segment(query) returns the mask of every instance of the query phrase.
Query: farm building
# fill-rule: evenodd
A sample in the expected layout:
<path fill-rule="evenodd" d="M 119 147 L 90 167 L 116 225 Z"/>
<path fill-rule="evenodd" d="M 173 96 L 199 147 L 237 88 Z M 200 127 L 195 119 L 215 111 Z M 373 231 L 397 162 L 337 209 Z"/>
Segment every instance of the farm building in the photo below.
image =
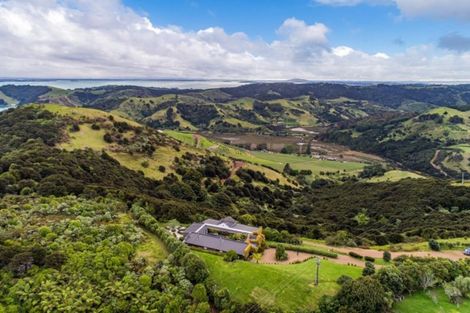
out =
<path fill-rule="evenodd" d="M 239 256 L 247 256 L 247 252 L 249 246 L 256 247 L 256 243 L 252 243 L 257 237 L 258 228 L 238 223 L 237 221 L 230 217 L 226 217 L 220 220 L 208 219 L 200 223 L 195 223 L 189 226 L 184 233 L 184 241 L 186 244 L 211 250 L 222 252 L 227 252 L 231 250 L 235 251 Z"/>

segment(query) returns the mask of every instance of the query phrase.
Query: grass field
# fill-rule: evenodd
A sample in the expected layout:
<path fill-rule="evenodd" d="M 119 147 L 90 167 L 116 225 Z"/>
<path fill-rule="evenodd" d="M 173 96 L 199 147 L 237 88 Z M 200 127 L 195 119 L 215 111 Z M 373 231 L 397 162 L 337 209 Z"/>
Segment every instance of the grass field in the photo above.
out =
<path fill-rule="evenodd" d="M 341 265 L 323 259 L 320 268 L 320 286 L 314 287 L 315 265 L 313 259 L 300 264 L 280 265 L 273 265 L 259 264 L 243 261 L 238 261 L 234 263 L 226 263 L 220 256 L 198 251 L 196 253 L 205 260 L 209 268 L 211 277 L 224 286 L 228 288 L 232 297 L 236 300 L 241 302 L 256 301 L 264 306 L 276 305 L 289 312 L 299 308 L 306 308 L 311 309 L 315 308 L 319 299 L 325 294 L 332 295 L 340 288 L 335 279 L 344 274 L 356 278 L 361 275 L 361 268 Z"/>
<path fill-rule="evenodd" d="M 424 179 L 425 177 L 421 175 L 412 172 L 406 171 L 396 170 L 386 171 L 385 175 L 378 177 L 374 177 L 368 180 L 370 182 L 395 182 L 404 179 L 408 178 L 417 179 Z"/>
<path fill-rule="evenodd" d="M 272 153 L 268 152 L 255 151 L 250 153 L 262 164 L 269 166 L 281 171 L 284 169 L 285 164 L 289 163 L 293 169 L 302 170 L 300 169 L 311 170 L 316 175 L 320 175 L 320 172 L 338 172 L 336 171 L 351 173 L 359 172 L 365 165 L 361 163 L 336 161 L 322 160 L 313 159 L 306 156 L 301 156 L 289 154 Z"/>
<path fill-rule="evenodd" d="M 199 147 L 204 148 L 228 157 L 245 161 L 254 164 L 269 167 L 281 172 L 283 171 L 285 165 L 289 163 L 293 169 L 302 170 L 311 170 L 314 176 L 319 176 L 323 173 L 330 172 L 345 174 L 349 175 L 359 173 L 366 164 L 355 162 L 332 161 L 326 160 L 319 160 L 304 156 L 300 156 L 293 154 L 285 154 L 260 151 L 250 151 L 217 142 L 201 136 Z M 193 147 L 195 142 L 193 135 L 194 134 L 169 130 L 164 133 Z"/>
<path fill-rule="evenodd" d="M 449 302 L 448 298 L 442 289 L 438 289 L 432 291 L 424 292 L 420 292 L 406 298 L 401 302 L 397 303 L 394 307 L 394 312 L 397 313 L 462 313 L 466 313 L 470 312 L 470 300 L 467 300 L 458 306 L 455 305 Z"/>

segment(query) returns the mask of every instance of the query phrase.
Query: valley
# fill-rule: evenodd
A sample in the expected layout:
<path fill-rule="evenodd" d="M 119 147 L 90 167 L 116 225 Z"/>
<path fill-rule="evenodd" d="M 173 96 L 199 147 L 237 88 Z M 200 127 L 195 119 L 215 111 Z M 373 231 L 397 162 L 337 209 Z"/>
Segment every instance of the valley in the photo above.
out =
<path fill-rule="evenodd" d="M 351 297 L 365 298 L 376 293 L 373 312 L 405 312 L 435 294 L 444 307 L 449 305 L 441 290 L 459 276 L 434 269 L 448 266 L 459 267 L 458 274 L 467 272 L 466 257 L 462 252 L 467 246 L 470 199 L 469 188 L 456 183 L 459 174 L 467 169 L 467 112 L 455 109 L 430 107 L 429 111 L 415 113 L 347 97 L 324 99 L 312 96 L 289 94 L 290 98 L 267 99 L 261 84 L 255 98 L 234 93 L 249 87 L 219 90 L 190 91 L 124 87 L 112 87 L 76 91 L 41 88 L 8 88 L 4 91 L 17 99 L 19 107 L 0 113 L 0 191 L 3 201 L 23 203 L 42 216 L 46 220 L 29 225 L 34 233 L 47 226 L 55 233 L 69 232 L 48 222 L 63 219 L 69 229 L 91 229 L 97 233 L 115 228 L 131 246 L 127 255 L 114 256 L 115 270 L 130 272 L 139 285 L 128 286 L 138 297 L 149 297 L 148 292 L 159 292 L 157 298 L 164 297 L 165 290 L 177 290 L 181 297 L 154 305 L 176 305 L 180 300 L 193 307 L 199 307 L 197 295 L 185 296 L 184 288 L 205 288 L 204 307 L 233 312 L 313 312 L 330 313 L 327 308 L 363 308 L 368 303 L 347 300 Z M 185 237 L 184 229 L 207 218 L 221 219 L 229 216 L 245 224 L 261 227 L 267 245 L 235 260 L 228 259 L 229 253 L 194 248 L 181 242 Z M 8 226 L 0 232 L 0 255 L 5 265 L 1 271 L 14 275 L 3 281 L 13 290 L 22 283 L 22 277 L 38 279 L 34 273 L 47 273 L 51 268 L 34 261 L 25 273 L 11 272 L 35 246 L 27 232 L 16 233 L 13 226 Z M 39 242 L 47 254 L 61 252 L 66 258 L 57 268 L 65 276 L 65 268 L 75 266 L 80 244 L 61 250 L 52 234 L 48 240 Z M 12 215 L 11 205 L 0 203 L 5 225 L 15 225 L 18 215 Z M 431 271 L 436 278 L 431 286 L 414 285 L 412 281 L 420 281 Z M 389 284 L 389 275 L 401 277 L 400 288 Z M 116 311 L 115 295 L 107 295 L 108 306 Z M 107 215 L 102 203 L 112 203 L 117 208 Z M 320 261 L 319 284 L 315 285 L 316 259 Z M 89 246 L 91 258 L 101 258 L 101 252 Z M 96 222 L 83 222 L 96 211 Z M 9 241 L 19 239 L 19 246 L 11 249 Z M 434 239 L 441 251 L 429 250 Z M 70 302 L 80 301 L 80 296 L 69 294 Z M 121 302 L 129 310 L 140 304 Z M 30 223 L 31 217 L 24 215 L 21 226 Z M 80 271 L 96 271 L 97 264 Z M 96 285 L 82 285 L 89 293 Z M 130 279 L 118 273 L 115 279 Z M 287 259 L 277 258 L 283 250 Z M 89 238 L 84 235 L 78 240 L 88 242 Z M 92 243 L 102 247 L 109 243 Z M 173 274 L 166 276 L 167 266 Z M 60 277 L 53 282 L 61 285 Z"/>

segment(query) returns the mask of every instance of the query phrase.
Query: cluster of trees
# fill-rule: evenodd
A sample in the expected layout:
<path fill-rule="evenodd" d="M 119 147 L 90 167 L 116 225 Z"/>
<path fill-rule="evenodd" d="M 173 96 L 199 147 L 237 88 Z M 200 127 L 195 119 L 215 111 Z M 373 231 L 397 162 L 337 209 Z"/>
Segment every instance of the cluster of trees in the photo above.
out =
<path fill-rule="evenodd" d="M 195 256 L 183 251 L 184 244 L 166 239 L 167 248 L 173 253 L 168 259 L 154 264 L 137 253 L 140 246 L 148 239 L 138 227 L 122 218 L 128 207 L 117 201 L 107 198 L 94 201 L 69 196 L 64 198 L 49 197 L 45 198 L 7 197 L 1 200 L 0 220 L 3 226 L 0 235 L 0 309 L 9 312 L 48 312 L 52 311 L 75 312 L 101 311 L 106 312 L 140 312 L 144 311 L 191 312 L 210 313 L 207 287 L 200 283 L 205 280 L 208 274 L 203 262 Z M 139 212 L 138 208 L 134 207 L 132 212 Z M 140 215 L 139 223 L 145 219 Z M 34 224 L 30 222 L 40 216 Z"/>
<path fill-rule="evenodd" d="M 329 185 L 318 188 L 305 190 L 296 198 L 291 210 L 292 214 L 296 214 L 302 216 L 295 225 L 295 229 L 287 229 L 292 233 L 304 233 L 309 237 L 326 238 L 333 243 L 353 245 L 360 245 L 398 243 L 413 240 L 424 240 L 467 236 L 470 232 L 468 211 L 470 210 L 470 192 L 467 188 L 460 186 L 453 186 L 446 182 L 434 180 L 414 180 L 410 179 L 392 183 L 346 183 L 338 185 Z M 301 226 L 305 221 L 305 229 Z M 312 225 L 323 225 L 318 227 Z"/>
<path fill-rule="evenodd" d="M 386 172 L 386 169 L 380 164 L 374 164 L 372 165 L 368 165 L 364 167 L 364 168 L 359 175 L 359 178 L 362 178 L 366 179 L 379 176 L 383 176 Z"/>
<path fill-rule="evenodd" d="M 284 230 L 279 231 L 279 230 L 268 227 L 267 226 L 264 230 L 264 235 L 265 233 L 266 240 L 297 245 L 301 245 L 302 243 L 302 239 L 297 236 L 293 234 L 290 234 L 288 231 Z"/>
<path fill-rule="evenodd" d="M 369 267 L 364 269 L 363 277 L 356 280 L 348 279 L 343 279 L 339 282 L 342 286 L 339 292 L 334 297 L 326 296 L 320 300 L 319 313 L 349 312 L 354 313 L 367 313 L 390 312 L 394 302 L 402 300 L 405 295 L 438 287 L 445 287 L 447 294 L 455 301 L 460 301 L 469 291 L 470 282 L 467 278 L 470 273 L 470 264 L 467 260 L 453 261 L 442 259 L 435 259 L 401 257 L 394 259 L 394 264 L 376 271 Z"/>
<path fill-rule="evenodd" d="M 407 117 L 397 117 L 393 115 L 385 118 L 369 118 L 355 123 L 351 125 L 346 123 L 337 129 L 333 129 L 326 133 L 320 136 L 323 140 L 337 143 L 348 146 L 354 149 L 379 155 L 397 162 L 410 169 L 428 173 L 437 176 L 442 174 L 429 164 L 434 155 L 435 149 L 442 144 L 440 140 L 433 140 L 418 134 L 413 134 L 395 139 L 388 137 L 392 134 L 391 130 L 398 129 L 401 122 L 405 121 Z M 359 131 L 360 136 L 353 135 Z"/>

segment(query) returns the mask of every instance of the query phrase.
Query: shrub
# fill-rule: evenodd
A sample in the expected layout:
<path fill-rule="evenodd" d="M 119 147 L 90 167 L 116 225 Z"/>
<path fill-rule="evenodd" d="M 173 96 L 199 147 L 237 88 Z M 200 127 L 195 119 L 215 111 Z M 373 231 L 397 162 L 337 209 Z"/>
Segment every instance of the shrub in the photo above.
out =
<path fill-rule="evenodd" d="M 345 285 L 344 284 L 352 281 L 353 280 L 350 276 L 344 275 L 342 275 L 336 280 L 337 284 L 341 285 Z"/>
<path fill-rule="evenodd" d="M 285 247 L 284 248 L 288 250 L 301 252 L 313 254 L 327 257 L 332 258 L 336 258 L 339 256 L 335 253 L 324 250 L 317 249 L 312 247 L 303 246 L 288 244 L 281 244 Z M 272 248 L 276 248 L 279 244 L 275 244 L 271 243 L 268 246 Z"/>
<path fill-rule="evenodd" d="M 186 276 L 192 283 L 199 283 L 204 281 L 208 277 L 209 273 L 206 264 L 199 257 L 191 253 L 189 253 L 184 256 L 182 260 L 182 264 L 184 268 Z"/>
<path fill-rule="evenodd" d="M 80 127 L 78 123 L 73 123 L 70 129 L 71 132 L 76 132 L 80 131 Z"/>
<path fill-rule="evenodd" d="M 379 270 L 376 276 L 384 288 L 389 291 L 392 292 L 395 298 L 400 298 L 404 294 L 406 287 L 403 279 L 402 274 L 398 268 L 394 266 L 386 266 Z"/>
<path fill-rule="evenodd" d="M 108 143 L 112 143 L 113 141 L 112 135 L 109 133 L 105 133 L 103 137 L 104 141 Z"/>
<path fill-rule="evenodd" d="M 59 252 L 54 252 L 46 256 L 45 261 L 46 268 L 47 267 L 49 267 L 57 269 L 61 267 L 66 261 L 66 257 L 63 253 Z"/>
<path fill-rule="evenodd" d="M 434 251 L 439 251 L 441 250 L 440 245 L 436 240 L 432 239 L 430 239 L 428 243 L 429 244 L 429 248 Z"/>
<path fill-rule="evenodd" d="M 375 258 L 368 256 L 366 256 L 364 257 L 365 261 L 370 261 L 368 262 L 374 263 L 375 262 Z"/>
<path fill-rule="evenodd" d="M 277 245 L 276 247 L 276 251 L 275 256 L 276 260 L 280 261 L 284 261 L 288 259 L 288 256 L 283 245 Z"/>
<path fill-rule="evenodd" d="M 224 259 L 224 261 L 228 262 L 232 262 L 238 259 L 238 257 L 237 253 L 233 250 L 228 250 L 230 251 L 226 252 L 223 259 Z"/>
<path fill-rule="evenodd" d="M 362 261 L 363 257 L 363 256 L 353 251 L 350 251 L 348 254 L 352 257 L 357 259 L 361 259 Z"/>
<path fill-rule="evenodd" d="M 205 287 L 204 284 L 196 284 L 193 288 L 191 295 L 195 303 L 200 303 L 207 302 L 208 300 L 207 292 Z"/>
<path fill-rule="evenodd" d="M 365 276 L 369 276 L 375 274 L 375 267 L 373 263 L 368 261 L 365 262 L 365 267 L 362 272 L 362 275 Z"/>
<path fill-rule="evenodd" d="M 390 262 L 392 258 L 391 255 L 392 254 L 388 251 L 384 251 L 383 254 L 383 260 L 386 262 Z"/>
<path fill-rule="evenodd" d="M 148 168 L 149 166 L 149 162 L 147 161 L 143 161 L 142 163 L 141 161 L 141 166 L 145 168 Z"/>
<path fill-rule="evenodd" d="M 158 170 L 163 173 L 167 170 L 166 169 L 165 166 L 161 165 L 158 167 Z"/>
<path fill-rule="evenodd" d="M 392 300 L 378 280 L 373 277 L 369 276 L 360 278 L 344 285 L 343 286 L 335 298 L 339 303 L 340 308 L 335 312 L 355 312 L 366 313 L 389 312 Z"/>
<path fill-rule="evenodd" d="M 100 130 L 100 126 L 98 124 L 94 123 L 91 125 L 91 128 L 94 130 Z"/>

